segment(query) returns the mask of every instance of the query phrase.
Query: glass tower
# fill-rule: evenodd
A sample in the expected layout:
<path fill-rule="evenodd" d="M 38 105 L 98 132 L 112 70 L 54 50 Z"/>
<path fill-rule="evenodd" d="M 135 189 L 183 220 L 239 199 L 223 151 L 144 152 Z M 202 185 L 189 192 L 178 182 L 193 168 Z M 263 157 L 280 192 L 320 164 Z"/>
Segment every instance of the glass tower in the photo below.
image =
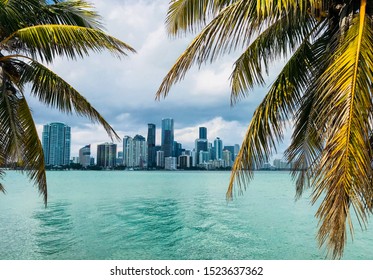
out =
<path fill-rule="evenodd" d="M 147 144 L 148 148 L 148 154 L 147 163 L 149 168 L 153 168 L 156 167 L 156 147 L 155 149 L 156 141 L 156 125 L 154 124 L 148 124 Z"/>
<path fill-rule="evenodd" d="M 161 148 L 164 153 L 165 158 L 174 156 L 173 146 L 174 144 L 174 122 L 172 118 L 168 118 L 166 119 L 162 119 L 162 131 L 161 144 Z"/>
<path fill-rule="evenodd" d="M 199 127 L 199 139 L 207 139 L 207 128 L 205 127 Z"/>
<path fill-rule="evenodd" d="M 66 165 L 70 164 L 71 135 L 71 128 L 63 123 L 52 123 L 44 125 L 42 135 L 42 143 L 44 155 L 45 163 L 47 165 L 59 166 Z"/>

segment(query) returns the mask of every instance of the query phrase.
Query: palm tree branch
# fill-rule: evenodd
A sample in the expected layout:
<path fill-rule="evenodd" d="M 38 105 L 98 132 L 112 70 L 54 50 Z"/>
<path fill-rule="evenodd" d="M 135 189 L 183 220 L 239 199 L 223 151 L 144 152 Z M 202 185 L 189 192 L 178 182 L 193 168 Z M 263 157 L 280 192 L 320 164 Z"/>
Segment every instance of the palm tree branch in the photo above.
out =
<path fill-rule="evenodd" d="M 38 97 L 41 102 L 53 107 L 57 108 L 61 111 L 67 113 L 72 113 L 74 111 L 81 116 L 87 116 L 92 121 L 100 123 L 105 129 L 109 136 L 112 138 L 120 139 L 114 130 L 90 103 L 75 89 L 55 73 L 43 65 L 34 60 L 32 60 L 29 64 L 25 63 L 23 64 L 24 72 L 21 77 L 20 86 L 28 83 L 32 83 L 31 92 L 34 96 Z"/>
<path fill-rule="evenodd" d="M 244 188 L 251 179 L 253 175 L 252 170 L 262 166 L 270 157 L 276 149 L 277 143 L 283 140 L 283 131 L 291 116 L 293 116 L 300 102 L 301 91 L 304 87 L 307 80 L 310 76 L 312 72 L 310 72 L 312 54 L 308 40 L 306 38 L 284 67 L 273 84 L 263 100 L 254 113 L 253 117 L 249 125 L 240 150 L 233 166 L 229 186 L 227 192 L 227 198 L 232 200 L 234 186 L 236 182 L 241 193 L 243 184 Z"/>
<path fill-rule="evenodd" d="M 207 21 L 208 21 L 221 10 L 227 6 L 236 1 L 228 0 L 216 0 L 212 1 L 208 0 L 174 0 L 170 2 L 170 3 L 166 19 L 166 25 L 167 31 L 171 36 L 175 36 L 182 31 L 183 32 L 193 32 L 205 25 Z"/>
<path fill-rule="evenodd" d="M 325 242 L 329 252 L 335 258 L 341 257 L 347 236 L 346 232 L 347 222 L 351 233 L 353 233 L 353 227 L 350 216 L 350 206 L 352 206 L 361 226 L 364 226 L 367 220 L 367 215 L 366 211 L 372 209 L 372 197 L 371 183 L 372 171 L 371 164 L 372 152 L 369 141 L 370 128 L 369 121 L 372 117 L 371 90 L 373 59 L 370 47 L 373 43 L 372 19 L 367 19 L 365 11 L 366 0 L 362 0 L 359 15 L 354 18 L 344 40 L 340 43 L 340 47 L 334 59 L 321 78 L 320 87 L 322 94 L 317 102 L 319 115 L 317 119 L 319 126 L 326 126 L 330 132 L 320 163 L 314 185 L 315 189 L 312 202 L 316 202 L 323 194 L 323 200 L 316 215 L 320 220 L 320 226 L 318 234 L 318 239 L 321 247 Z M 332 101 L 333 115 L 329 110 L 329 106 L 323 106 L 323 100 Z"/>
<path fill-rule="evenodd" d="M 264 85 L 264 81 L 262 73 L 264 67 L 267 74 L 270 61 L 275 60 L 282 56 L 284 57 L 293 52 L 306 38 L 310 38 L 316 31 L 324 26 L 326 21 L 317 24 L 313 19 L 306 14 L 293 13 L 284 16 L 271 25 L 256 38 L 234 64 L 234 69 L 231 76 L 231 105 L 235 104 L 240 97 L 246 96 L 251 89 L 256 85 Z"/>
<path fill-rule="evenodd" d="M 44 203 L 46 207 L 47 203 L 47 196 L 48 198 L 46 175 L 45 167 L 44 156 L 42 145 L 38 136 L 37 130 L 29 107 L 25 98 L 19 99 L 18 114 L 19 121 L 22 127 L 23 153 L 22 155 L 23 159 L 23 166 L 27 173 L 30 179 L 38 186 L 39 192 L 43 197 Z"/>
<path fill-rule="evenodd" d="M 83 56 L 88 54 L 91 50 L 98 52 L 104 50 L 108 50 L 119 57 L 122 55 L 127 55 L 126 51 L 135 52 L 134 49 L 125 43 L 96 29 L 77 26 L 52 24 L 50 25 L 39 25 L 23 28 L 16 31 L 0 42 L 0 45 L 5 45 L 13 39 L 17 39 L 21 49 L 25 49 L 27 54 L 31 55 L 34 59 L 38 55 L 41 60 L 45 60 L 50 63 L 56 56 L 65 55 L 69 58 L 83 57 Z"/>

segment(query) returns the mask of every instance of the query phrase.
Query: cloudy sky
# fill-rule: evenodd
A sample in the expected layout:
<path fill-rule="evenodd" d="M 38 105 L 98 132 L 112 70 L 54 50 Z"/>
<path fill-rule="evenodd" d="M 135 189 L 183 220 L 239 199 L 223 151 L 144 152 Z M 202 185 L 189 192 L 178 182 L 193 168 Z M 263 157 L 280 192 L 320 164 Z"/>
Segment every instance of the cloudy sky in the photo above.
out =
<path fill-rule="evenodd" d="M 114 128 L 120 136 L 141 134 L 146 137 L 148 123 L 154 123 L 157 127 L 157 144 L 160 144 L 160 133 L 161 119 L 169 117 L 174 118 L 175 140 L 183 144 L 185 148 L 192 149 L 194 141 L 198 136 L 198 126 L 207 126 L 209 141 L 219 136 L 225 145 L 240 144 L 256 105 L 261 101 L 267 88 L 254 89 L 250 96 L 232 108 L 230 104 L 229 78 L 235 55 L 227 55 L 211 65 L 192 68 L 183 81 L 172 88 L 168 98 L 155 102 L 155 94 L 163 78 L 176 60 L 192 39 L 193 34 L 177 38 L 170 38 L 166 33 L 164 22 L 169 0 L 90 0 L 103 18 L 104 25 L 108 33 L 127 43 L 136 49 L 137 53 L 119 60 L 107 53 L 92 54 L 88 57 L 75 61 L 59 59 L 49 67 L 76 88 L 104 117 Z M 51 110 L 34 100 L 30 104 L 40 133 L 44 124 L 57 121 L 65 123 L 72 127 L 72 156 L 77 156 L 80 148 L 87 144 L 91 144 L 95 155 L 95 144 L 111 141 L 100 125 L 92 124 L 88 119 L 63 114 L 55 110 Z M 275 75 L 277 67 L 273 67 L 269 80 Z M 117 146 L 121 151 L 121 142 Z"/>

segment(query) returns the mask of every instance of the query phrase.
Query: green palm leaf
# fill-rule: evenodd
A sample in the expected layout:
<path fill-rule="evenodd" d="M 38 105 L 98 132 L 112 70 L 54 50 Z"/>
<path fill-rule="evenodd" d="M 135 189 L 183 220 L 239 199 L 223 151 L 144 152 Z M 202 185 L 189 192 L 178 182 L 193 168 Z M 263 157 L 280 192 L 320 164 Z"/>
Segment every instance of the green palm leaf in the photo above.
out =
<path fill-rule="evenodd" d="M 51 62 L 56 56 L 64 55 L 70 58 L 82 57 L 89 54 L 89 51 L 94 51 L 99 52 L 105 50 L 107 50 L 118 56 L 127 54 L 124 50 L 134 52 L 134 49 L 121 41 L 98 30 L 78 26 L 56 25 L 39 25 L 20 29 L 19 29 L 1 42 L 2 44 L 6 44 L 13 39 L 17 40 L 17 47 L 27 51 L 24 53 L 34 58 L 39 57 L 43 61 Z"/>
<path fill-rule="evenodd" d="M 29 64 L 24 64 L 24 71 L 20 81 L 20 87 L 28 83 L 32 83 L 31 93 L 39 99 L 43 103 L 49 106 L 56 108 L 65 113 L 70 113 L 74 112 L 81 116 L 86 116 L 92 121 L 98 122 L 103 126 L 110 137 L 120 139 L 114 130 L 105 120 L 82 95 L 60 77 L 49 69 L 36 61 L 33 61 Z"/>
<path fill-rule="evenodd" d="M 75 113 L 79 115 L 86 116 L 92 121 L 101 123 L 111 138 L 119 138 L 113 129 L 82 95 L 60 77 L 36 60 L 51 62 L 56 56 L 65 56 L 72 58 L 83 57 L 93 51 L 97 52 L 107 50 L 118 57 L 126 56 L 128 52 L 136 52 L 133 48 L 121 41 L 103 32 L 99 16 L 87 1 L 67 1 L 17 0 L 0 0 L 0 168 L 9 163 L 15 163 L 26 171 L 29 178 L 39 187 L 39 191 L 43 196 L 46 205 L 47 199 L 47 187 L 43 151 L 24 92 L 26 85 L 31 84 L 31 94 L 37 97 L 40 101 L 65 113 Z M 4 186 L 0 183 L 0 191 L 5 191 Z M 0 170 L 0 180 L 5 172 Z"/>

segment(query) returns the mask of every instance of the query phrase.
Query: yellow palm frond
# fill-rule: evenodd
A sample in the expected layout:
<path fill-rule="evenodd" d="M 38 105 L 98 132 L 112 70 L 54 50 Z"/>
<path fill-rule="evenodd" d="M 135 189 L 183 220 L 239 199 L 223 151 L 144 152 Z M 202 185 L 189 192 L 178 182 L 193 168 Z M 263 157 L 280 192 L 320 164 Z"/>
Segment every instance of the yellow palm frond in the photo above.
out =
<path fill-rule="evenodd" d="M 319 126 L 325 126 L 330 132 L 318 167 L 313 201 L 322 197 L 323 199 L 317 214 L 321 224 L 318 235 L 320 245 L 326 244 L 331 255 L 335 258 L 341 257 L 347 236 L 346 225 L 353 231 L 353 227 L 350 216 L 350 207 L 352 206 L 362 226 L 367 222 L 367 210 L 371 212 L 372 206 L 373 192 L 371 186 L 372 170 L 371 166 L 372 152 L 369 139 L 372 128 L 370 122 L 372 115 L 372 105 L 371 101 L 372 89 L 371 85 L 373 78 L 371 69 L 373 69 L 373 56 L 370 48 L 373 44 L 373 34 L 372 21 L 366 14 L 366 1 L 362 0 L 359 15 L 354 18 L 345 38 L 340 44 L 337 54 L 326 71 L 321 77 L 319 89 L 322 93 L 316 103 L 317 110 L 319 114 L 317 120 Z M 332 105 L 333 111 L 329 112 Z"/>

